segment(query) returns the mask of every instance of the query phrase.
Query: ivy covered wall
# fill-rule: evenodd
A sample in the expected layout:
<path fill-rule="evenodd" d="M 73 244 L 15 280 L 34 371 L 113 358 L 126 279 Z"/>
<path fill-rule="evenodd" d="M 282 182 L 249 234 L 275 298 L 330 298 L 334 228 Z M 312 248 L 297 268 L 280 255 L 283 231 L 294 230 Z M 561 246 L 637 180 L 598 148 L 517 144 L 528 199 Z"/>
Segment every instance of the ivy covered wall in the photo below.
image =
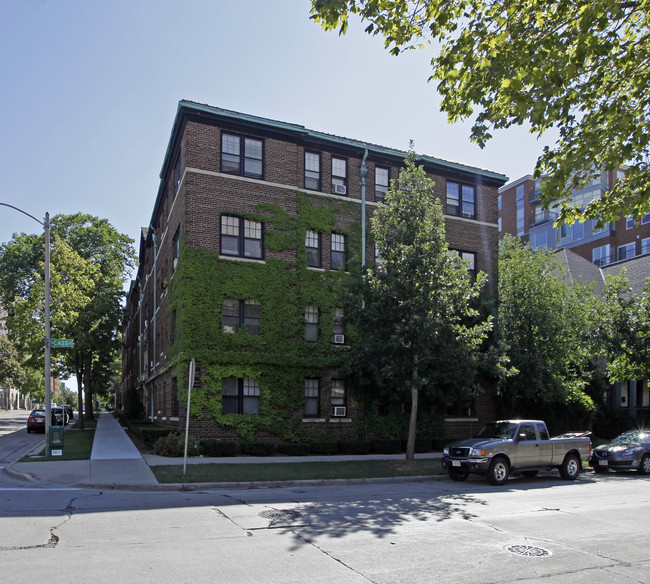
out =
<path fill-rule="evenodd" d="M 326 197 L 319 197 L 295 191 L 297 215 L 291 215 L 277 205 L 260 204 L 249 214 L 238 214 L 247 219 L 264 222 L 265 262 L 254 262 L 225 259 L 210 251 L 182 246 L 178 266 L 171 280 L 167 308 L 168 322 L 175 321 L 174 342 L 167 347 L 167 358 L 174 361 L 181 405 L 187 402 L 186 370 L 189 360 L 195 357 L 200 373 L 192 390 L 191 415 L 196 420 L 209 420 L 247 440 L 258 440 L 260 433 L 267 433 L 289 442 L 304 440 L 306 436 L 302 419 L 305 377 L 330 377 L 346 348 L 331 344 L 335 309 L 340 307 L 339 286 L 341 279 L 351 277 L 342 271 L 308 269 L 304 242 L 307 228 L 317 231 L 327 238 L 332 231 L 346 235 L 347 262 L 359 252 L 361 240 L 360 209 L 358 204 Z M 260 386 L 260 413 L 256 415 L 223 414 L 221 403 L 222 380 L 227 377 L 256 378 Z M 261 309 L 261 335 L 250 335 L 243 326 L 236 333 L 224 333 L 222 318 L 223 299 L 259 301 Z M 306 305 L 318 307 L 321 313 L 319 341 L 312 343 L 304 342 L 304 314 Z M 325 439 L 329 431 L 327 401 L 330 395 L 324 390 L 321 396 L 321 408 L 326 421 L 318 428 Z M 354 342 L 354 331 L 346 331 L 347 342 Z M 354 424 L 348 424 L 348 432 L 354 433 Z"/>

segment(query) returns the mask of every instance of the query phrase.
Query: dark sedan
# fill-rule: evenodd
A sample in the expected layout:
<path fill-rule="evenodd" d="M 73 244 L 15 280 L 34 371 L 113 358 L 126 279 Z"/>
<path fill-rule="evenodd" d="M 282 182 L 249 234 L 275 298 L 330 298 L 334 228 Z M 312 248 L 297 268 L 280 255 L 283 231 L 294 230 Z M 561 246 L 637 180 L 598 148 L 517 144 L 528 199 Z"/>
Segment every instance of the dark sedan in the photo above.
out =
<path fill-rule="evenodd" d="M 27 432 L 29 433 L 33 431 L 45 431 L 45 408 L 39 408 L 33 410 L 30 414 L 27 421 Z M 63 414 L 61 408 L 52 407 L 52 419 L 51 426 L 63 425 Z"/>
<path fill-rule="evenodd" d="M 634 430 L 621 434 L 609 443 L 593 448 L 590 464 L 594 471 L 598 473 L 605 473 L 610 469 L 615 471 L 632 470 L 638 470 L 641 474 L 650 475 L 650 431 Z"/>

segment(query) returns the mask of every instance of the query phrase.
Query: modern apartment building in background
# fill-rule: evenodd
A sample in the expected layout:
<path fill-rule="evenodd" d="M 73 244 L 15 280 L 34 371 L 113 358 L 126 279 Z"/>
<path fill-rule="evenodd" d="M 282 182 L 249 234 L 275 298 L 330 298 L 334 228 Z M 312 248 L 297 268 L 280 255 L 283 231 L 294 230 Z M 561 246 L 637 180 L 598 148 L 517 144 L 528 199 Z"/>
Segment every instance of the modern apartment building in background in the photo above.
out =
<path fill-rule="evenodd" d="M 637 222 L 628 217 L 609 223 L 604 228 L 597 228 L 593 221 L 555 227 L 554 223 L 558 215 L 553 209 L 545 210 L 540 207 L 539 200 L 541 179 L 535 179 L 530 175 L 526 175 L 499 188 L 499 227 L 500 239 L 508 233 L 535 247 L 545 247 L 549 249 L 569 249 L 597 265 L 602 266 L 621 261 L 643 254 L 650 253 L 650 212 Z M 573 203 L 579 206 L 585 206 L 591 201 L 600 197 L 625 175 L 624 168 L 616 171 L 603 172 L 589 184 L 582 189 L 573 193 Z"/>
<path fill-rule="evenodd" d="M 195 357 L 197 366 L 191 409 L 190 435 L 225 440 L 274 442 L 334 439 L 361 435 L 359 409 L 338 366 L 341 356 L 356 340 L 345 327 L 336 285 L 348 276 L 348 267 L 364 255 L 367 263 L 378 261 L 368 221 L 402 167 L 406 152 L 311 130 L 299 125 L 272 120 L 187 101 L 180 101 L 162 168 L 160 185 L 149 225 L 141 231 L 138 272 L 128 295 L 124 328 L 123 383 L 116 402 L 123 406 L 127 389 L 137 388 L 149 419 L 174 428 L 185 424 L 187 363 Z M 500 174 L 423 155 L 418 159 L 435 183 L 435 190 L 444 207 L 448 246 L 470 261 L 472 269 L 485 271 L 490 277 L 490 293 L 494 293 L 498 245 L 497 190 L 507 179 Z M 450 404 L 441 432 L 449 436 L 466 435 L 495 412 L 492 395 L 485 391 L 470 404 Z"/>

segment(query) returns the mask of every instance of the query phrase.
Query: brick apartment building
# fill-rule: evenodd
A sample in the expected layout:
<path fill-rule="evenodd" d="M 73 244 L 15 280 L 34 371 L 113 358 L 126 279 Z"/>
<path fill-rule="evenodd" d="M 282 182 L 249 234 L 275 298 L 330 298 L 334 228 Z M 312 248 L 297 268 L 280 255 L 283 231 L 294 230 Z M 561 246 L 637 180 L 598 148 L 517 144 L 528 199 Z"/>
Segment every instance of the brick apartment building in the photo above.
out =
<path fill-rule="evenodd" d="M 535 179 L 529 174 L 500 188 L 498 201 L 499 211 L 499 234 L 502 239 L 507 233 L 516 236 L 535 247 L 546 247 L 550 249 L 569 249 L 588 260 L 600 266 L 622 261 L 643 254 L 650 253 L 650 212 L 638 223 L 626 217 L 597 230 L 593 221 L 553 227 L 558 215 L 552 209 L 546 210 L 540 209 L 539 200 L 541 179 Z M 604 194 L 625 172 L 621 170 L 604 172 L 582 189 L 573 193 L 573 202 L 577 205 L 585 205 Z"/>
<path fill-rule="evenodd" d="M 297 441 L 359 436 L 359 409 L 335 365 L 353 339 L 344 328 L 335 284 L 346 277 L 350 260 L 361 257 L 362 211 L 368 220 L 402 166 L 406 152 L 313 131 L 300 126 L 186 101 L 180 101 L 161 173 L 161 180 L 149 227 L 142 229 L 138 272 L 128 294 L 124 329 L 123 382 L 117 400 L 119 408 L 129 387 L 137 388 L 149 419 L 170 426 L 184 426 L 188 361 L 195 357 L 198 368 L 192 394 L 190 435 L 227 440 Z M 503 175 L 422 155 L 419 160 L 435 183 L 446 214 L 448 246 L 470 260 L 474 269 L 487 272 L 494 292 L 498 244 L 497 191 L 507 180 Z M 449 435 L 466 433 L 493 413 L 490 395 L 482 394 L 473 406 L 446 417 L 443 431 Z M 375 261 L 374 243 L 368 231 L 364 258 L 369 263 Z M 363 190 L 360 175 L 364 164 L 368 171 Z"/>

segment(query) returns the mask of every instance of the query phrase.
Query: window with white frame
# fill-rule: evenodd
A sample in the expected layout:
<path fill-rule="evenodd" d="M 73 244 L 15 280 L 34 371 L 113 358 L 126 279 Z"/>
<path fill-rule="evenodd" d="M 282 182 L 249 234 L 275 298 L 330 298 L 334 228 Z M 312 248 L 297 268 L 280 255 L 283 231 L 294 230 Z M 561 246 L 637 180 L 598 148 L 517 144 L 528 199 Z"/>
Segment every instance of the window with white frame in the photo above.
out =
<path fill-rule="evenodd" d="M 307 342 L 314 342 L 318 341 L 319 335 L 320 312 L 318 308 L 313 306 L 307 306 L 305 309 L 305 313 L 304 317 L 305 321 L 305 325 L 304 340 Z"/>
<path fill-rule="evenodd" d="M 260 389 L 258 380 L 250 378 L 241 378 L 229 377 L 222 380 L 222 410 L 223 414 L 259 414 L 260 410 Z"/>
<path fill-rule="evenodd" d="M 627 216 L 626 219 L 626 228 L 627 230 L 632 229 L 635 227 L 636 223 L 635 219 L 631 216 Z"/>
<path fill-rule="evenodd" d="M 643 238 L 641 241 L 641 254 L 650 253 L 650 237 L 648 238 Z"/>
<path fill-rule="evenodd" d="M 304 393 L 305 399 L 303 417 L 319 417 L 320 413 L 320 380 L 308 378 L 304 380 Z"/>
<path fill-rule="evenodd" d="M 592 251 L 592 262 L 598 266 L 606 265 L 611 263 L 610 246 L 608 245 L 604 245 L 594 248 Z"/>
<path fill-rule="evenodd" d="M 311 267 L 321 268 L 321 237 L 318 232 L 311 230 L 307 230 L 306 233 L 305 243 L 306 251 L 307 265 Z"/>
<path fill-rule="evenodd" d="M 346 403 L 346 394 L 344 382 L 342 379 L 333 379 L 331 382 L 331 393 L 330 398 L 332 409 L 332 415 L 337 416 L 344 416 L 347 414 Z"/>
<path fill-rule="evenodd" d="M 337 307 L 334 312 L 334 322 L 332 339 L 332 343 L 337 344 L 345 344 L 345 335 L 344 316 L 343 309 Z"/>
<path fill-rule="evenodd" d="M 636 246 L 635 241 L 627 244 L 619 246 L 617 252 L 617 258 L 619 261 L 635 257 L 636 253 Z"/>
<path fill-rule="evenodd" d="M 238 331 L 241 326 L 245 325 L 247 333 L 253 335 L 260 335 L 260 320 L 261 310 L 259 302 L 251 300 L 245 301 L 230 299 L 224 299 L 222 313 L 223 325 L 225 333 L 234 333 Z"/>
<path fill-rule="evenodd" d="M 347 160 L 339 158 L 332 157 L 331 164 L 332 162 L 332 193 L 340 195 L 347 195 Z"/>
<path fill-rule="evenodd" d="M 321 191 L 321 156 L 319 153 L 311 152 L 305 152 L 305 188 L 310 190 Z"/>
<path fill-rule="evenodd" d="M 377 166 L 375 169 L 375 201 L 377 202 L 384 201 L 386 193 L 389 187 L 389 169 L 387 168 Z"/>
<path fill-rule="evenodd" d="M 257 259 L 262 259 L 263 255 L 263 247 L 262 242 L 263 226 L 262 222 L 252 221 L 235 216 L 221 215 L 221 254 L 226 255 Z"/>
<path fill-rule="evenodd" d="M 231 134 L 223 132 L 222 137 L 221 166 L 221 172 L 255 178 L 262 178 L 263 174 L 263 140 Z"/>
<path fill-rule="evenodd" d="M 346 261 L 345 236 L 341 234 L 333 233 L 331 235 L 331 270 L 346 270 Z"/>

